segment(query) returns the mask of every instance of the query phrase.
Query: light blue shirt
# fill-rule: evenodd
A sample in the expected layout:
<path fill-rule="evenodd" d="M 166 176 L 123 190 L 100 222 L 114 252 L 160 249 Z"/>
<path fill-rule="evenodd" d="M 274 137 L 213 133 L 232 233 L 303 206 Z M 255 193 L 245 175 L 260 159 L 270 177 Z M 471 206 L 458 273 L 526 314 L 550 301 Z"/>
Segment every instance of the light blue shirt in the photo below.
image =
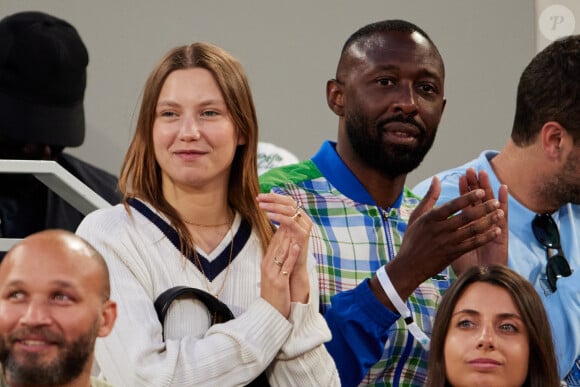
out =
<path fill-rule="evenodd" d="M 563 250 L 573 272 L 571 276 L 558 279 L 557 290 L 552 293 L 547 283 L 546 272 L 547 259 L 545 250 L 535 238 L 531 228 L 531 223 L 536 214 L 524 206 L 509 194 L 508 205 L 509 248 L 508 266 L 529 280 L 537 290 L 544 304 L 551 325 L 560 375 L 567 375 L 566 380 L 570 386 L 580 386 L 580 205 L 566 204 L 551 215 L 558 226 Z M 501 184 L 494 172 L 489 161 L 500 152 L 494 151 L 483 151 L 479 157 L 459 167 L 436 174 L 441 182 L 441 194 L 437 204 L 442 204 L 458 196 L 459 192 L 458 184 L 460 176 L 464 174 L 466 169 L 471 167 L 478 171 L 484 170 L 488 173 L 493 191 L 496 195 Z M 431 179 L 420 182 L 412 191 L 421 197 L 427 192 Z"/>

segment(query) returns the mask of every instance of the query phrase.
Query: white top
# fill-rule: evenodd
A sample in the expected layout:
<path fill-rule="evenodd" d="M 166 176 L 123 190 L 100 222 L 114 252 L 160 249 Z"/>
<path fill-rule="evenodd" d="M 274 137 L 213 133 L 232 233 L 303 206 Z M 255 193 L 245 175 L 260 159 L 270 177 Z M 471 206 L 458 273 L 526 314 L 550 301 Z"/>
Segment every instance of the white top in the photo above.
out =
<path fill-rule="evenodd" d="M 210 284 L 212 294 L 226 281 L 220 299 L 229 306 L 236 318 L 226 323 L 209 326 L 209 315 L 200 302 L 186 299 L 174 301 L 165 320 L 165 343 L 162 339 L 162 328 L 153 306 L 154 301 L 160 293 L 173 286 L 184 285 L 208 290 L 201 271 L 182 255 L 170 239 L 173 228 L 149 206 L 143 205 L 140 211 L 149 212 L 146 216 L 132 208 L 130 217 L 122 204 L 111 208 L 98 210 L 87 216 L 79 226 L 77 233 L 91 243 L 105 257 L 110 271 L 113 298 L 118 304 L 118 317 L 112 332 L 107 338 L 97 340 L 96 361 L 103 377 L 116 386 L 234 386 L 247 384 L 268 367 L 267 372 L 271 386 L 325 386 L 340 385 L 336 368 L 323 343 L 332 337 L 323 318 L 318 312 L 318 287 L 314 258 L 309 256 L 310 290 L 310 304 L 293 303 L 290 316 L 288 320 L 260 296 L 260 276 L 261 246 L 257 236 L 237 214 L 233 223 L 236 243 L 229 273 L 226 268 L 230 253 L 230 232 L 211 254 L 199 251 L 208 260 L 205 273 L 219 273 Z M 210 262 L 218 266 L 210 269 Z"/>

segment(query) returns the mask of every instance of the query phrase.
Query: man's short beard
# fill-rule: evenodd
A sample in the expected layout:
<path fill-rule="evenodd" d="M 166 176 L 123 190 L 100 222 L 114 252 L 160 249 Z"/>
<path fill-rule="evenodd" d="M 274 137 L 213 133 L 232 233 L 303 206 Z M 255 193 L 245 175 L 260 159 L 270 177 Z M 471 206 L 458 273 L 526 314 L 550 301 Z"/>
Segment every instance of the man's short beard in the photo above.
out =
<path fill-rule="evenodd" d="M 540 186 L 538 190 L 538 194 L 545 203 L 549 203 L 553 208 L 559 208 L 567 203 L 571 203 L 576 205 L 580 204 L 580 181 L 577 177 L 580 169 L 580 157 L 570 154 L 561 170 L 554 175 Z"/>
<path fill-rule="evenodd" d="M 431 138 L 427 138 L 426 130 L 412 119 L 407 119 L 400 117 L 375 123 L 367 123 L 357 111 L 353 115 L 345 117 L 345 126 L 352 148 L 363 162 L 369 167 L 379 172 L 388 178 L 392 179 L 409 173 L 418 167 L 431 147 L 434 141 L 434 134 Z M 419 144 L 413 147 L 404 145 L 394 144 L 384 145 L 381 135 L 385 124 L 394 121 L 407 122 L 411 121 L 420 130 L 420 134 L 417 140 Z M 374 131 L 369 130 L 374 124 Z"/>
<path fill-rule="evenodd" d="M 46 365 L 39 361 L 39 357 L 35 354 L 26 354 L 23 359 L 18 360 L 13 356 L 11 345 L 15 342 L 9 337 L 5 337 L 0 340 L 0 362 L 2 365 L 5 377 L 13 384 L 19 384 L 45 386 L 67 384 L 80 376 L 93 353 L 95 341 L 98 329 L 98 320 L 95 323 L 88 332 L 72 342 L 61 345 L 59 356 L 51 362 Z"/>

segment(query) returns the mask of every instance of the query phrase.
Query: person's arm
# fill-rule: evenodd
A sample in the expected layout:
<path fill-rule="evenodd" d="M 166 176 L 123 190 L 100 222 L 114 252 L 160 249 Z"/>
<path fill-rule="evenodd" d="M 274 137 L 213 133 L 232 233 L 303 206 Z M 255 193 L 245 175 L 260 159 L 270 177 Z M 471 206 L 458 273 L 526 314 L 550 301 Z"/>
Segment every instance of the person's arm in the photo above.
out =
<path fill-rule="evenodd" d="M 438 179 L 434 178 L 430 189 L 412 214 L 400 248 L 395 257 L 385 265 L 385 269 L 397 293 L 402 300 L 406 300 L 421 283 L 439 273 L 464 254 L 478 249 L 499 238 L 506 238 L 505 214 L 499 201 L 493 198 L 485 200 L 486 192 L 482 189 L 475 189 L 437 207 L 433 207 L 439 198 L 440 188 Z M 396 310 L 391 301 L 383 291 L 375 274 L 371 280 L 370 286 L 382 303 L 392 311 Z"/>
<path fill-rule="evenodd" d="M 544 306 L 551 325 L 551 329 L 557 358 L 560 377 L 563 378 L 570 372 L 576 361 L 580 360 L 580 270 L 578 269 L 573 271 L 569 277 L 564 277 L 557 280 L 557 291 L 547 296 L 542 289 L 537 289 Z"/>
<path fill-rule="evenodd" d="M 112 285 L 112 298 L 118 303 L 118 319 L 110 336 L 99 340 L 96 349 L 96 359 L 105 378 L 114 385 L 125 386 L 178 386 L 246 384 L 261 373 L 272 361 L 291 332 L 292 324 L 264 299 L 258 297 L 251 303 L 246 311 L 233 320 L 226 323 L 213 325 L 208 329 L 208 313 L 200 303 L 184 301 L 177 302 L 170 310 L 165 327 L 166 340 L 162 341 L 162 329 L 152 305 L 156 295 L 164 290 L 162 276 L 174 282 L 165 287 L 184 284 L 182 266 L 166 256 L 161 257 L 158 245 L 164 241 L 152 240 L 150 235 L 140 235 L 141 230 L 128 222 L 123 227 L 121 218 L 110 215 L 110 211 L 89 215 L 76 232 L 89 241 L 105 258 L 109 267 Z M 240 284 L 240 294 L 245 291 L 243 286 L 253 284 Z M 169 267 L 167 260 L 177 267 Z"/>
<path fill-rule="evenodd" d="M 366 280 L 354 289 L 336 294 L 331 300 L 331 306 L 327 311 L 324 316 L 332 334 L 332 341 L 325 343 L 336 364 L 343 387 L 358 385 L 371 367 L 379 361 L 384 350 L 384 346 L 388 337 L 388 330 L 398 319 L 400 315 L 385 307 L 377 298 L 368 285 L 370 280 Z"/>
<path fill-rule="evenodd" d="M 291 333 L 272 364 L 272 373 L 270 379 L 275 385 L 286 386 L 292 385 L 301 386 L 337 386 L 341 385 L 334 362 L 324 344 L 331 339 L 331 333 L 323 317 L 319 312 L 319 297 L 318 278 L 315 260 L 313 254 L 308 254 L 308 271 L 310 282 L 310 297 L 307 304 L 297 302 L 293 303 L 289 320 L 293 326 Z"/>
<path fill-rule="evenodd" d="M 421 283 L 444 270 L 454 259 L 471 250 L 478 248 L 495 239 L 501 232 L 497 225 L 503 215 L 503 211 L 498 211 L 499 203 L 494 199 L 482 202 L 485 192 L 480 189 L 469 192 L 441 206 L 434 208 L 440 189 L 438 180 L 434 179 L 431 189 L 413 213 L 398 253 L 382 270 L 386 270 L 397 293 L 402 300 L 406 300 Z M 343 383 L 354 385 L 362 379 L 370 367 L 379 360 L 385 346 L 387 330 L 400 316 L 375 275 L 368 281 L 353 290 L 336 295 L 332 300 L 331 308 L 325 316 L 334 338 L 327 346 L 335 359 Z M 377 325 L 373 323 L 378 315 L 382 318 Z M 451 217 L 459 211 L 463 211 L 461 216 Z"/>
<path fill-rule="evenodd" d="M 310 241 L 310 233 L 313 225 L 310 217 L 301 210 L 293 199 L 288 196 L 275 194 L 261 194 L 257 197 L 261 208 L 265 210 L 269 219 L 279 225 L 269 245 L 262 262 L 262 293 L 267 285 L 268 276 L 265 272 L 275 269 L 272 273 L 276 278 L 289 280 L 289 297 L 291 304 L 289 319 L 293 327 L 290 335 L 280 350 L 270 368 L 270 379 L 273 384 L 282 386 L 291 385 L 308 386 L 312 385 L 331 386 L 340 385 L 337 371 L 333 361 L 323 344 L 332 337 L 323 317 L 318 313 L 319 299 L 318 275 Z M 282 262 L 279 267 L 271 263 L 276 259 Z M 277 290 L 278 298 L 281 292 Z"/>

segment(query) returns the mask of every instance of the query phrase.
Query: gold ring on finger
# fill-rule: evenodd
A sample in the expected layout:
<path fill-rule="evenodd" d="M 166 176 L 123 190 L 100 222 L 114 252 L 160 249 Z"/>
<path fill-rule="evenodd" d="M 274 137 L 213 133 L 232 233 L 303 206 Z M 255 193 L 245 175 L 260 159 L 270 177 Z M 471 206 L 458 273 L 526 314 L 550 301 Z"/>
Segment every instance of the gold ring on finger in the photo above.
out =
<path fill-rule="evenodd" d="M 289 272 L 288 274 L 288 271 L 281 271 L 281 274 L 285 276 L 288 276 Z"/>
<path fill-rule="evenodd" d="M 299 207 L 291 218 L 296 221 L 301 217 L 301 214 L 300 209 Z"/>

